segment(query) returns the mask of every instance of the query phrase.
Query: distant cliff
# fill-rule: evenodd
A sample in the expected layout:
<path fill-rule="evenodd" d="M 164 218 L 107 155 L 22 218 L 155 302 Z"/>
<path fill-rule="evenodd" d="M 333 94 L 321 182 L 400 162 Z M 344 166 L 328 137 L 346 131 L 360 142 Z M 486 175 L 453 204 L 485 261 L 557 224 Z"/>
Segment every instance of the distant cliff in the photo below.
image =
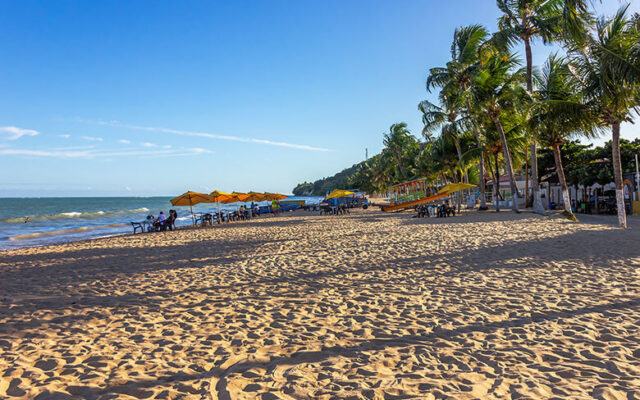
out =
<path fill-rule="evenodd" d="M 306 182 L 298 184 L 293 190 L 293 194 L 296 196 L 323 196 L 333 189 L 353 189 L 353 178 L 357 170 L 364 163 L 359 163 L 343 170 L 332 176 L 317 180 L 314 182 Z"/>

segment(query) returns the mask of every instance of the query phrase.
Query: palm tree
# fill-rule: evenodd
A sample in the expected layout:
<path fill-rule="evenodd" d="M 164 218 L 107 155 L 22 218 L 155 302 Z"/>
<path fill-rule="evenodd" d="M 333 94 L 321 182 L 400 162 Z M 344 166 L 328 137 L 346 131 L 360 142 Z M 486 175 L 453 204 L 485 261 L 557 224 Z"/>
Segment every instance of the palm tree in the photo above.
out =
<path fill-rule="evenodd" d="M 384 134 L 383 143 L 385 147 L 383 151 L 383 159 L 388 155 L 394 161 L 395 181 L 401 181 L 406 180 L 411 174 L 411 165 L 409 165 L 414 158 L 419 148 L 418 141 L 411 134 L 405 122 L 391 125 L 389 132 Z"/>
<path fill-rule="evenodd" d="M 473 77 L 471 84 L 471 91 L 474 100 L 479 109 L 487 115 L 495 125 L 500 137 L 502 146 L 506 171 L 509 175 L 511 191 L 513 201 L 512 208 L 515 212 L 519 212 L 518 205 L 518 192 L 513 169 L 512 156 L 510 152 L 503 124 L 501 120 L 505 114 L 514 111 L 516 104 L 521 103 L 525 95 L 521 85 L 526 75 L 521 68 L 512 73 L 512 69 L 518 66 L 518 62 L 513 55 L 502 53 L 493 53 L 487 60 L 482 67 Z"/>
<path fill-rule="evenodd" d="M 577 42 L 582 42 L 585 32 L 584 27 L 590 18 L 585 0 L 497 0 L 498 7 L 503 14 L 499 21 L 499 30 L 491 40 L 503 49 L 520 41 L 524 42 L 526 58 L 526 86 L 529 93 L 533 93 L 533 66 L 531 42 L 534 38 L 540 38 L 546 43 L 562 38 L 570 38 Z M 539 191 L 536 142 L 534 136 L 531 142 L 531 178 L 533 194 L 533 206 L 535 212 L 544 213 Z"/>
<path fill-rule="evenodd" d="M 579 83 L 571 74 L 565 59 L 552 54 L 545 64 L 538 88 L 534 94 L 535 101 L 532 110 L 532 116 L 529 122 L 531 127 L 540 133 L 540 138 L 547 142 L 552 148 L 554 156 L 556 171 L 562 190 L 564 209 L 570 219 L 576 220 L 571 207 L 568 187 L 563 168 L 560 148 L 569 138 L 580 135 L 592 138 L 598 135 L 597 122 L 588 106 L 583 103 L 579 87 Z"/>
<path fill-rule="evenodd" d="M 570 50 L 571 60 L 569 66 L 570 70 L 581 83 L 583 95 L 598 113 L 601 121 L 612 129 L 612 155 L 619 225 L 626 228 L 626 221 L 620 153 L 620 126 L 623 121 L 632 122 L 632 112 L 640 113 L 640 69 L 635 65 L 640 38 L 640 27 L 638 22 L 627 18 L 627 7 L 619 10 L 615 17 L 609 20 L 601 19 L 597 22 L 595 35 L 589 35 L 584 43 L 573 46 Z"/>
<path fill-rule="evenodd" d="M 477 148 L 467 151 L 463 156 L 463 163 L 468 163 L 482 156 L 486 161 L 486 165 L 494 183 L 493 188 L 495 193 L 493 193 L 496 211 L 499 211 L 499 203 L 500 195 L 499 190 L 500 164 L 502 164 L 504 151 L 501 138 L 494 122 L 490 119 L 486 117 L 479 121 L 484 133 L 482 147 L 483 151 L 481 153 Z M 512 159 L 518 164 L 522 164 L 526 156 L 526 150 L 528 142 L 525 132 L 522 116 L 516 113 L 509 113 L 502 118 L 502 122 L 506 140 Z"/>
<path fill-rule="evenodd" d="M 440 96 L 442 106 L 438 106 L 426 100 L 422 101 L 418 106 L 423 115 L 422 119 L 424 126 L 423 132 L 425 135 L 425 139 L 429 140 L 437 129 L 441 130 L 440 136 L 447 140 L 450 140 L 455 146 L 458 160 L 462 159 L 462 148 L 460 142 L 462 134 L 461 129 L 464 128 L 462 119 L 459 114 L 460 98 L 453 96 L 447 96 L 442 91 Z M 464 182 L 468 184 L 468 176 L 465 170 Z"/>
<path fill-rule="evenodd" d="M 458 93 L 462 100 L 472 130 L 476 138 L 476 143 L 482 152 L 479 126 L 474 122 L 469 92 L 472 76 L 479 62 L 479 53 L 488 36 L 487 30 L 479 24 L 456 29 L 451 48 L 451 59 L 445 67 L 432 68 L 426 84 L 428 92 L 435 87 L 440 87 L 446 94 Z M 480 158 L 479 162 L 480 186 L 480 210 L 487 210 L 484 182 L 485 167 L 484 160 Z"/>

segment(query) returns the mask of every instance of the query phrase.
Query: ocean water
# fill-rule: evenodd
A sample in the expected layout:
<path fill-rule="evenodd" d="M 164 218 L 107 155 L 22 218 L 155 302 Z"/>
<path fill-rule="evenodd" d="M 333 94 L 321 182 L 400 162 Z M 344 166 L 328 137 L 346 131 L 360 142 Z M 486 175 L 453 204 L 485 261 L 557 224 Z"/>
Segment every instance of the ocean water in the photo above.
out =
<path fill-rule="evenodd" d="M 0 250 L 12 249 L 62 243 L 93 238 L 110 236 L 132 232 L 130 221 L 144 221 L 149 214 L 156 216 L 161 210 L 167 215 L 170 208 L 178 211 L 177 226 L 190 225 L 192 220 L 189 207 L 173 207 L 169 201 L 171 197 L 95 197 L 87 198 L 71 197 L 69 198 L 0 198 Z M 217 204 L 200 204 L 193 206 L 193 213 L 217 211 Z M 318 203 L 322 198 L 316 197 L 290 197 L 285 200 L 306 200 L 308 204 Z M 221 205 L 221 210 L 229 211 L 237 209 L 236 204 Z"/>

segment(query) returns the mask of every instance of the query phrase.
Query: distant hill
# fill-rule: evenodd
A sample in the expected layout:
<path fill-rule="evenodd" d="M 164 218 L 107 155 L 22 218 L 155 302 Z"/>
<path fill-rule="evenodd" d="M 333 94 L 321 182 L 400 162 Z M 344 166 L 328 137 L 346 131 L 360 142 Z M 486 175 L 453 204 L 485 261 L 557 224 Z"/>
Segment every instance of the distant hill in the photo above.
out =
<path fill-rule="evenodd" d="M 333 189 L 352 189 L 352 178 L 357 170 L 365 162 L 361 162 L 343 170 L 332 176 L 317 180 L 314 182 L 306 182 L 298 184 L 293 190 L 293 194 L 296 196 L 323 196 Z"/>

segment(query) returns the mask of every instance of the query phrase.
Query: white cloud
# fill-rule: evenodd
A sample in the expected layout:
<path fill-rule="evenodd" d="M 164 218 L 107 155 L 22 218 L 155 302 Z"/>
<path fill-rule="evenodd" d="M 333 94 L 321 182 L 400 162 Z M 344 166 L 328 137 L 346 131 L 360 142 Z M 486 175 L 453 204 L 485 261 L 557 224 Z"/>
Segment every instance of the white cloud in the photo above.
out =
<path fill-rule="evenodd" d="M 128 144 L 132 143 L 131 142 L 130 140 L 122 139 L 118 140 L 119 143 Z"/>
<path fill-rule="evenodd" d="M 93 159 L 95 158 L 108 159 L 115 157 L 144 157 L 148 158 L 186 156 L 191 156 L 205 154 L 212 154 L 211 150 L 199 148 L 184 148 L 172 150 L 102 150 L 91 149 L 71 150 L 54 150 L 22 149 L 0 148 L 0 155 L 15 156 L 24 156 L 71 159 Z"/>
<path fill-rule="evenodd" d="M 250 143 L 262 144 L 266 145 L 291 148 L 303 150 L 316 151 L 330 151 L 326 148 L 316 147 L 308 145 L 288 143 L 263 139 L 251 138 L 226 135 L 222 135 L 200 132 L 180 130 L 158 127 L 141 126 L 125 124 L 118 121 L 103 121 L 83 120 L 79 119 L 80 122 L 102 125 L 119 127 L 129 129 L 153 132 L 159 132 L 185 136 L 202 137 L 214 139 Z"/>
<path fill-rule="evenodd" d="M 103 140 L 104 139 L 100 137 L 82 136 L 81 138 L 88 141 L 97 141 L 102 142 Z"/>
<path fill-rule="evenodd" d="M 6 126 L 4 127 L 0 127 L 0 132 L 7 134 L 9 135 L 6 138 L 10 140 L 14 140 L 18 139 L 23 136 L 34 136 L 39 134 L 39 132 L 35 130 L 28 129 L 24 129 L 13 126 Z"/>
<path fill-rule="evenodd" d="M 62 134 L 60 135 L 57 136 L 64 139 L 67 139 L 71 137 L 71 135 L 67 134 Z"/>
<path fill-rule="evenodd" d="M 147 142 L 140 143 L 141 146 L 146 147 L 156 147 L 157 145 L 153 143 L 148 142 Z"/>

